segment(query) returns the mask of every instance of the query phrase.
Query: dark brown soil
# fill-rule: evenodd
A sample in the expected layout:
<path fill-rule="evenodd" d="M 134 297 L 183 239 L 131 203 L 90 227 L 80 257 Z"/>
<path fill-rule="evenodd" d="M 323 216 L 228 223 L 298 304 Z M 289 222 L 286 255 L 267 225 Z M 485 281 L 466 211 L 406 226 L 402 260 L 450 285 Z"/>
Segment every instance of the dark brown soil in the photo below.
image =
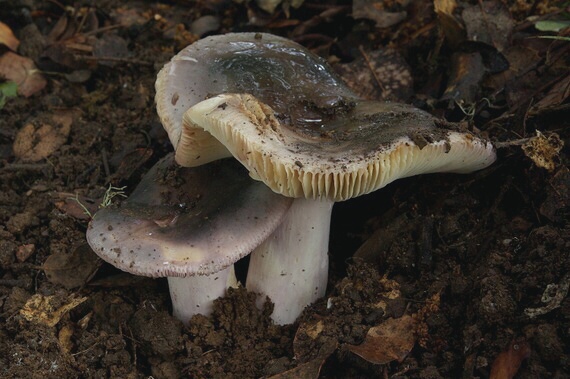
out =
<path fill-rule="evenodd" d="M 280 9 L 271 17 L 254 6 L 228 1 L 120 2 L 0 1 L 0 19 L 21 42 L 11 53 L 0 31 L 0 52 L 32 59 L 40 73 L 26 72 L 28 80 L 40 74 L 48 85 L 29 84 L 30 96 L 8 97 L 0 113 L 0 378 L 72 378 L 81 377 L 142 378 L 318 378 L 566 378 L 570 377 L 570 256 L 568 147 L 570 135 L 570 43 L 566 40 L 533 38 L 540 35 L 568 36 L 568 32 L 537 31 L 534 21 L 554 19 L 569 21 L 562 8 L 538 1 L 463 2 L 451 15 L 436 16 L 431 2 L 376 2 L 392 12 L 407 11 L 400 22 L 377 28 L 373 21 L 387 18 L 385 13 L 371 14 L 370 19 L 352 17 L 363 4 L 343 2 L 307 2 L 287 16 Z M 157 118 L 153 101 L 155 74 L 173 54 L 205 33 L 218 34 L 232 31 L 265 31 L 295 39 L 331 61 L 348 83 L 366 97 L 395 99 L 421 107 L 438 116 L 482 132 L 498 145 L 498 161 L 489 168 L 470 175 L 435 174 L 401 180 L 373 194 L 334 205 L 330 251 L 331 265 L 327 296 L 306 310 L 296 324 L 280 327 L 270 323 L 271 305 L 260 311 L 255 306 L 255 295 L 238 288 L 217 301 L 212 317 L 195 316 L 187 327 L 172 317 L 167 281 L 130 276 L 99 260 L 84 241 L 89 218 L 82 207 L 95 212 L 110 184 L 129 195 L 142 175 L 172 148 Z M 368 333 L 399 324 L 384 339 L 365 338 Z M 453 25 L 465 25 L 463 37 L 452 38 Z M 373 359 L 380 352 L 389 356 L 380 363 Z"/>

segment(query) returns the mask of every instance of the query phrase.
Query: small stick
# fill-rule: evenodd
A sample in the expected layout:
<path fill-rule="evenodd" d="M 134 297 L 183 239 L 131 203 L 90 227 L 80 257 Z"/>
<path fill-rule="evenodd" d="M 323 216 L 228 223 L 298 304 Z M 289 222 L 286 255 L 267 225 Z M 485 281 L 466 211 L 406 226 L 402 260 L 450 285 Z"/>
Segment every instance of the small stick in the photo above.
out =
<path fill-rule="evenodd" d="M 362 46 L 360 44 L 359 49 L 360 53 L 361 53 L 365 60 L 374 78 L 381 90 L 382 94 L 386 93 L 385 89 L 375 71 L 371 61 L 370 60 L 367 54 L 364 50 Z"/>
<path fill-rule="evenodd" d="M 110 172 L 107 156 L 106 150 L 104 147 L 101 151 L 102 159 L 106 178 L 110 178 L 111 175 Z"/>

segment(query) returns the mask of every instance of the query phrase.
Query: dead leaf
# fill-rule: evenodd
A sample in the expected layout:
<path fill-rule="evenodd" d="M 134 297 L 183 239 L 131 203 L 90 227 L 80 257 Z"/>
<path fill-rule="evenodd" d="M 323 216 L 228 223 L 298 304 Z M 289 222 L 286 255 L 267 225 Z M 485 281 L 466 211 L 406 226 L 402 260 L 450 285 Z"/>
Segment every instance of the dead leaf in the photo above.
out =
<path fill-rule="evenodd" d="M 60 211 L 74 218 L 82 220 L 89 220 L 91 217 L 98 209 L 101 199 L 99 201 L 76 194 L 61 192 L 52 195 L 56 198 L 55 205 Z"/>
<path fill-rule="evenodd" d="M 500 353 L 494 361 L 492 365 L 489 379 L 511 379 L 518 371 L 523 361 L 530 356 L 531 350 L 529 343 L 524 340 L 515 341 L 510 342 L 508 349 Z"/>
<path fill-rule="evenodd" d="M 568 218 L 570 202 L 570 171 L 568 167 L 562 165 L 552 176 L 549 181 L 550 185 L 545 188 L 546 196 L 539 209 L 540 214 L 546 217 L 550 220 L 557 223 L 562 223 Z"/>
<path fill-rule="evenodd" d="M 255 0 L 258 7 L 263 10 L 269 14 L 273 14 L 276 10 L 278 6 L 282 3 L 282 7 L 285 12 L 288 16 L 289 7 L 298 8 L 302 5 L 304 0 L 290 0 L 286 1 L 280 0 Z"/>
<path fill-rule="evenodd" d="M 109 276 L 91 281 L 89 282 L 89 286 L 97 287 L 110 288 L 127 287 L 139 285 L 142 281 L 153 280 L 146 277 L 138 276 L 127 273 L 120 273 L 115 275 Z"/>
<path fill-rule="evenodd" d="M 345 82 L 361 97 L 367 99 L 405 101 L 410 98 L 413 93 L 413 80 L 410 69 L 404 58 L 394 49 L 388 48 L 370 51 L 365 51 L 361 48 L 361 56 L 349 63 L 337 64 L 333 67 L 342 77 Z"/>
<path fill-rule="evenodd" d="M 58 334 L 58 339 L 59 345 L 61 349 L 64 354 L 70 354 L 73 348 L 73 343 L 71 338 L 73 335 L 73 329 L 71 325 L 67 324 L 62 327 Z"/>
<path fill-rule="evenodd" d="M 15 155 L 22 160 L 36 162 L 48 157 L 66 142 L 70 132 L 73 119 L 73 115 L 71 111 L 64 111 L 52 114 L 35 121 L 27 124 L 21 129 L 17 133 L 13 146 L 13 150 Z"/>
<path fill-rule="evenodd" d="M 96 272 L 100 264 L 100 260 L 93 252 L 87 244 L 82 244 L 71 253 L 59 252 L 55 252 L 48 257 L 42 267 L 48 280 L 52 283 L 60 285 L 67 289 L 75 288 L 86 284 Z"/>
<path fill-rule="evenodd" d="M 386 10 L 385 7 L 384 1 L 354 0 L 352 8 L 352 17 L 356 19 L 363 18 L 373 20 L 378 28 L 385 28 L 396 24 L 404 20 L 407 16 L 407 12 L 405 11 L 394 12 Z"/>
<path fill-rule="evenodd" d="M 296 360 L 308 359 L 307 354 L 307 350 L 315 351 L 316 350 L 315 346 L 318 341 L 317 340 L 322 334 L 325 328 L 324 320 L 312 320 L 310 321 L 305 321 L 300 324 L 295 334 L 293 345 L 294 356 Z M 303 357 L 298 353 L 303 350 Z"/>
<path fill-rule="evenodd" d="M 205 15 L 193 21 L 190 27 L 190 32 L 193 34 L 201 37 L 209 33 L 215 32 L 220 28 L 221 22 L 219 16 L 209 15 Z"/>
<path fill-rule="evenodd" d="M 465 107 L 474 104 L 480 98 L 479 93 L 482 82 L 486 74 L 486 69 L 481 54 L 477 52 L 469 53 L 453 53 L 451 60 L 451 70 L 448 81 L 448 85 L 440 100 L 453 100 Z"/>
<path fill-rule="evenodd" d="M 529 111 L 529 115 L 534 115 L 539 114 L 544 111 L 549 110 L 555 109 L 560 106 L 569 99 L 570 95 L 570 75 L 567 76 L 558 80 L 543 98 L 531 107 Z"/>
<path fill-rule="evenodd" d="M 119 36 L 112 34 L 104 34 L 103 36 L 95 41 L 93 45 L 93 56 L 97 58 L 99 63 L 108 66 L 112 67 L 116 65 L 118 60 L 128 58 L 130 54 L 128 49 L 128 45 L 127 41 Z"/>
<path fill-rule="evenodd" d="M 303 363 L 292 369 L 270 377 L 267 379 L 312 379 L 310 378 L 318 379 L 322 366 L 326 360 L 337 348 L 338 344 L 336 340 L 331 338 L 325 339 L 323 344 L 320 348 L 316 358 L 312 359 L 305 363 Z"/>
<path fill-rule="evenodd" d="M 151 158 L 153 154 L 153 150 L 149 148 L 138 148 L 133 151 L 128 152 L 121 160 L 120 164 L 115 173 L 112 175 L 111 180 L 113 182 L 117 182 L 121 181 L 126 180 L 131 177 L 132 174 L 146 162 Z"/>
<path fill-rule="evenodd" d="M 415 327 L 415 322 L 412 316 L 405 315 L 400 318 L 389 318 L 381 324 L 370 329 L 367 334 L 363 343 L 359 345 L 347 345 L 348 349 L 355 354 L 374 364 L 385 364 L 396 360 L 400 362 L 407 356 L 412 349 L 415 343 L 415 337 L 414 333 Z"/>
<path fill-rule="evenodd" d="M 24 57 L 10 51 L 9 51 L 0 56 L 0 75 L 9 81 L 15 82 L 18 86 L 18 93 L 26 97 L 28 97 L 42 90 L 46 86 L 47 82 L 36 67 L 34 63 L 31 59 Z"/>
<path fill-rule="evenodd" d="M 41 324 L 51 327 L 55 326 L 61 319 L 64 315 L 88 299 L 86 297 L 80 297 L 78 298 L 73 295 L 69 296 L 65 304 L 56 308 L 59 302 L 55 295 L 53 296 L 44 296 L 40 294 L 35 294 L 29 299 L 20 311 L 20 315 L 30 322 Z"/>
<path fill-rule="evenodd" d="M 521 146 L 524 154 L 534 162 L 536 166 L 543 168 L 551 172 L 554 171 L 559 160 L 559 154 L 565 144 L 556 133 L 552 133 L 547 137 L 539 131 L 537 130 L 537 135 Z"/>
<path fill-rule="evenodd" d="M 120 6 L 117 8 L 112 10 L 110 15 L 114 22 L 121 25 L 126 28 L 136 25 L 142 25 L 150 20 L 149 15 L 144 13 L 142 9 L 137 9 L 131 5 L 127 6 Z"/>
<path fill-rule="evenodd" d="M 26 244 L 19 246 L 16 252 L 16 257 L 19 262 L 24 262 L 34 253 L 35 249 L 35 245 L 33 244 Z"/>
<path fill-rule="evenodd" d="M 510 38 L 514 26 L 514 22 L 508 10 L 500 2 L 490 1 L 484 1 L 470 6 L 466 6 L 462 13 L 462 18 L 464 22 L 467 34 L 467 39 L 470 41 L 482 42 L 494 47 L 499 51 L 503 51 L 510 46 Z"/>
<path fill-rule="evenodd" d="M 2 22 L 0 22 L 0 44 L 3 44 L 7 46 L 10 50 L 15 51 L 16 51 L 20 43 L 20 42 L 15 36 L 9 26 Z"/>
<path fill-rule="evenodd" d="M 442 33 L 451 47 L 457 47 L 465 38 L 465 31 L 463 25 L 454 14 L 457 7 L 457 4 L 455 0 L 434 0 L 434 9 L 438 17 L 438 22 Z"/>

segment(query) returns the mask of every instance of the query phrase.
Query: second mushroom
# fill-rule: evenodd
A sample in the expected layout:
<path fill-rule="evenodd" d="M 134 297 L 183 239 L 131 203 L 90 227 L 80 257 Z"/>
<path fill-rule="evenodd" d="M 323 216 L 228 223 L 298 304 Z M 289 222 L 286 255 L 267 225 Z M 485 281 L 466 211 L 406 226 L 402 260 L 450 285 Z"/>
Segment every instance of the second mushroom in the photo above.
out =
<path fill-rule="evenodd" d="M 103 259 L 119 269 L 138 275 L 153 277 L 167 277 L 171 296 L 174 316 L 185 323 L 195 314 L 207 315 L 212 311 L 214 299 L 224 295 L 228 287 L 237 285 L 233 268 L 236 261 L 248 254 L 272 233 L 280 223 L 292 201 L 272 192 L 261 183 L 251 180 L 243 168 L 233 160 L 226 160 L 195 168 L 182 168 L 175 163 L 171 153 L 158 162 L 144 177 L 128 199 L 117 206 L 106 207 L 98 211 L 90 222 L 87 232 L 87 240 L 95 252 Z"/>

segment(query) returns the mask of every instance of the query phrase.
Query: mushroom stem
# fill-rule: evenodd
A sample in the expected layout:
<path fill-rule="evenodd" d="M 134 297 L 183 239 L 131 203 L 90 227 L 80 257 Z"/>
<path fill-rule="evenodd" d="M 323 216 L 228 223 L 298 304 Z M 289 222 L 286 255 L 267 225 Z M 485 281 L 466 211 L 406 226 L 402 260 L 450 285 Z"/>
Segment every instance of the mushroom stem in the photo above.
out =
<path fill-rule="evenodd" d="M 285 218 L 273 234 L 252 252 L 248 272 L 246 286 L 248 290 L 259 293 L 258 304 L 261 307 L 267 295 L 274 304 L 274 309 L 272 317 L 275 323 L 283 325 L 293 323 L 305 307 L 324 296 L 327 284 L 328 268 L 328 245 L 333 201 L 324 199 L 316 200 L 300 198 L 295 199 Z"/>
<path fill-rule="evenodd" d="M 173 316 L 181 321 L 186 325 L 194 314 L 210 315 L 213 309 L 213 301 L 218 298 L 224 296 L 228 287 L 237 287 L 237 281 L 234 271 L 234 266 L 230 265 L 229 267 L 210 275 L 182 277 L 168 277 L 169 288 L 170 292 L 173 309 Z"/>

